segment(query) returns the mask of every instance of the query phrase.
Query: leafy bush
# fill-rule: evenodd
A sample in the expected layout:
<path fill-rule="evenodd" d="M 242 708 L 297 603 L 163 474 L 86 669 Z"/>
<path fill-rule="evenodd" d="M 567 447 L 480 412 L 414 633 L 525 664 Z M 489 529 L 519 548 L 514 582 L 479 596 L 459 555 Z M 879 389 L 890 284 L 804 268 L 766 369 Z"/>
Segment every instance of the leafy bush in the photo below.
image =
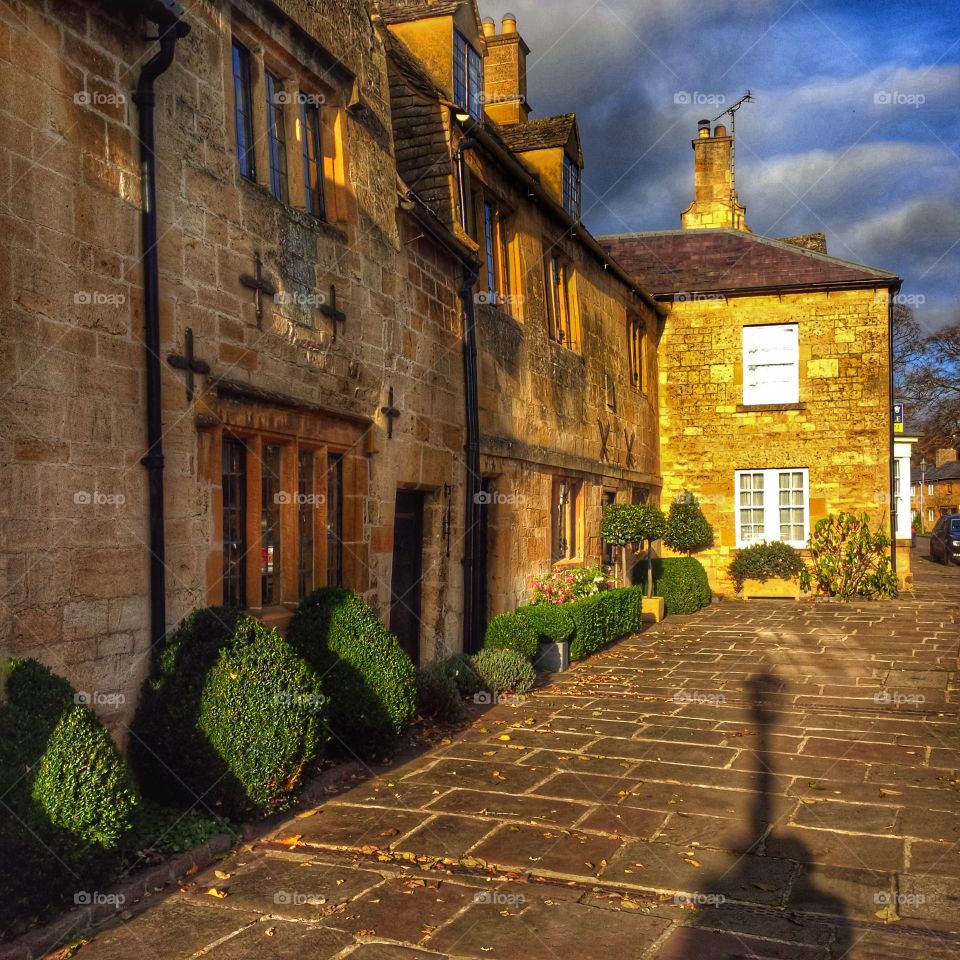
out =
<path fill-rule="evenodd" d="M 473 659 L 474 666 L 485 688 L 496 694 L 507 692 L 522 694 L 528 692 L 534 685 L 536 674 L 532 664 L 525 658 L 512 649 L 482 649 Z"/>
<path fill-rule="evenodd" d="M 799 552 L 789 545 L 778 540 L 768 543 L 757 543 L 737 551 L 728 569 L 738 591 L 742 588 L 744 581 L 748 579 L 762 581 L 773 579 L 796 580 L 805 568 Z"/>
<path fill-rule="evenodd" d="M 421 716 L 429 717 L 442 722 L 457 722 L 465 717 L 465 709 L 462 697 L 455 681 L 445 670 L 443 663 L 435 662 L 417 670 L 417 684 L 418 708 Z"/>
<path fill-rule="evenodd" d="M 713 542 L 713 530 L 706 518 L 695 496 L 685 491 L 676 497 L 670 507 L 666 528 L 663 538 L 665 543 L 673 550 L 689 555 L 694 552 L 711 546 Z"/>
<path fill-rule="evenodd" d="M 801 574 L 801 587 L 805 590 L 813 589 L 818 593 L 843 599 L 858 597 L 873 599 L 885 599 L 897 596 L 898 586 L 888 553 L 891 541 L 882 531 L 873 532 L 870 527 L 870 517 L 866 514 L 841 513 L 832 515 L 816 523 L 810 542 L 812 557 L 812 571 L 805 568 Z"/>
<path fill-rule="evenodd" d="M 604 508 L 601 525 L 601 535 L 606 542 L 621 547 L 622 579 L 625 587 L 630 584 L 627 566 L 626 546 L 647 543 L 648 564 L 651 557 L 653 543 L 664 536 L 667 521 L 660 509 L 652 504 L 610 504 Z M 652 583 L 648 578 L 648 595 L 652 595 Z"/>
<path fill-rule="evenodd" d="M 192 806 L 200 801 L 205 808 L 238 820 L 251 815 L 265 816 L 288 805 L 295 795 L 305 767 L 321 752 L 323 701 L 319 677 L 277 631 L 230 608 L 208 608 L 195 612 L 168 636 L 156 652 L 132 729 L 131 756 L 145 794 L 160 803 Z"/>
<path fill-rule="evenodd" d="M 488 649 L 509 649 L 528 659 L 536 655 L 539 644 L 539 635 L 533 622 L 524 616 L 515 613 L 498 615 L 489 621 L 484 640 L 484 647 Z"/>
<path fill-rule="evenodd" d="M 288 629 L 290 643 L 317 672 L 329 694 L 329 724 L 334 740 L 332 747 L 367 758 L 387 752 L 415 716 L 417 699 L 415 667 L 398 642 L 361 598 L 344 587 L 327 587 L 316 590 L 301 601 Z"/>
<path fill-rule="evenodd" d="M 642 588 L 632 587 L 608 591 L 577 602 L 568 607 L 569 613 L 575 625 L 575 633 L 570 645 L 570 658 L 574 660 L 581 659 L 601 649 L 614 641 L 639 629 L 642 622 Z"/>
<path fill-rule="evenodd" d="M 531 581 L 533 592 L 531 605 L 553 605 L 571 602 L 597 593 L 614 586 L 603 569 L 596 565 L 556 569 L 546 578 Z"/>
<path fill-rule="evenodd" d="M 537 604 L 518 608 L 515 614 L 527 620 L 537 632 L 538 638 L 552 642 L 560 642 L 568 640 L 574 632 L 574 624 L 567 609 L 566 605 L 553 605 Z"/>
<path fill-rule="evenodd" d="M 679 614 L 692 613 L 711 603 L 712 593 L 705 570 L 700 562 L 693 557 L 654 559 L 652 567 L 655 584 L 654 589 L 655 595 L 664 598 L 667 614 Z"/>
<path fill-rule="evenodd" d="M 205 815 L 195 811 L 185 811 L 161 806 L 145 800 L 134 811 L 132 830 L 124 837 L 124 847 L 134 857 L 136 851 L 156 851 L 162 854 L 171 854 L 189 850 L 222 833 L 237 833 L 230 822 L 214 816 Z"/>
<path fill-rule="evenodd" d="M 0 923 L 4 925 L 96 883 L 108 873 L 117 856 L 117 848 L 129 830 L 138 799 L 127 770 L 107 731 L 90 708 L 78 702 L 70 684 L 34 660 L 9 660 L 0 667 L 0 792 L 4 808 L 0 821 Z"/>
<path fill-rule="evenodd" d="M 453 680 L 456 685 L 461 697 L 471 697 L 483 689 L 483 685 L 469 657 L 461 653 L 455 653 L 443 660 L 442 665 L 444 672 Z"/>

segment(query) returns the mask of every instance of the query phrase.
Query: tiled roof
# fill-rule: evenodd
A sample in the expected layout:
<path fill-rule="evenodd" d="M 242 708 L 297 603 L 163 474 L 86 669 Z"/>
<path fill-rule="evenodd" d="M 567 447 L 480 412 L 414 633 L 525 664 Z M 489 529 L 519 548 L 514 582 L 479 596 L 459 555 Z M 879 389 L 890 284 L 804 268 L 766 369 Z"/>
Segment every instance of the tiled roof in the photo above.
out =
<path fill-rule="evenodd" d="M 452 15 L 463 3 L 469 3 L 469 0 L 383 0 L 380 4 L 380 12 L 384 21 L 388 23 L 396 23 L 415 20 L 427 17 Z"/>
<path fill-rule="evenodd" d="M 576 115 L 571 113 L 556 116 L 536 119 L 523 123 L 502 126 L 499 131 L 503 139 L 510 149 L 516 152 L 565 146 L 576 125 Z"/>
<path fill-rule="evenodd" d="M 953 480 L 960 480 L 960 461 L 953 461 L 944 464 L 939 467 L 928 468 L 925 476 L 926 482 L 933 482 Z"/>
<path fill-rule="evenodd" d="M 682 292 L 729 292 L 761 288 L 862 285 L 874 281 L 883 286 L 899 282 L 895 274 L 841 260 L 789 243 L 731 229 L 697 229 L 647 233 L 612 235 L 597 239 L 645 287 L 661 297 Z"/>

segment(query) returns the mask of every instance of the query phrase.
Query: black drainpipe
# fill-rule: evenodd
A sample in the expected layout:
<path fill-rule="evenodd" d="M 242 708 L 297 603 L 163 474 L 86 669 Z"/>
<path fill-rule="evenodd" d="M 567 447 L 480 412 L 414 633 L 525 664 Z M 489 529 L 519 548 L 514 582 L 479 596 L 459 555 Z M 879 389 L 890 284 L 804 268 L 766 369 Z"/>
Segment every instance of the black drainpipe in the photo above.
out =
<path fill-rule="evenodd" d="M 480 580 L 486 574 L 480 565 L 479 512 L 482 508 L 478 496 L 481 491 L 479 427 L 478 375 L 474 293 L 477 274 L 468 270 L 462 279 L 459 294 L 463 305 L 464 325 L 463 349 L 466 428 L 466 477 L 463 581 L 464 651 L 470 654 L 479 650 L 486 611 L 479 608 L 478 598 L 483 595 Z M 464 172 L 464 151 L 476 145 L 473 139 L 465 139 L 460 142 L 455 155 L 457 166 L 461 221 L 464 232 L 468 231 L 466 184 Z"/>
<path fill-rule="evenodd" d="M 180 20 L 182 8 L 168 0 L 158 0 L 145 4 L 147 17 L 159 24 L 160 49 L 142 68 L 133 99 L 138 108 L 138 129 L 142 190 L 141 222 L 146 365 L 147 454 L 140 460 L 148 472 L 150 576 L 150 635 L 152 644 L 159 642 L 166 632 L 164 507 L 159 309 L 159 274 L 157 244 L 156 182 L 154 121 L 155 101 L 154 81 L 172 64 L 177 40 L 189 33 L 190 25 Z"/>

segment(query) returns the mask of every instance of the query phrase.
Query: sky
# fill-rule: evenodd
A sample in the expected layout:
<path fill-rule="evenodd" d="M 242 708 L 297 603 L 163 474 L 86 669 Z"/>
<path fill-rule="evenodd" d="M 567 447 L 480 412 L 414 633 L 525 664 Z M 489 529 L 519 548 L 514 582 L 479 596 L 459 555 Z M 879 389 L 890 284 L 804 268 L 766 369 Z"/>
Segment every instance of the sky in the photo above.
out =
<path fill-rule="evenodd" d="M 507 10 L 517 15 L 519 31 L 528 45 L 528 98 L 533 118 L 576 111 L 585 155 L 583 219 L 594 234 L 679 228 L 680 211 L 693 199 L 693 153 L 689 145 L 701 117 L 712 120 L 749 90 L 755 98 L 736 114 L 736 181 L 750 229 L 772 238 L 823 231 L 831 255 L 898 273 L 904 280 L 901 296 L 928 333 L 960 317 L 960 4 L 955 0 L 543 0 L 480 0 L 481 15 L 500 19 Z"/>

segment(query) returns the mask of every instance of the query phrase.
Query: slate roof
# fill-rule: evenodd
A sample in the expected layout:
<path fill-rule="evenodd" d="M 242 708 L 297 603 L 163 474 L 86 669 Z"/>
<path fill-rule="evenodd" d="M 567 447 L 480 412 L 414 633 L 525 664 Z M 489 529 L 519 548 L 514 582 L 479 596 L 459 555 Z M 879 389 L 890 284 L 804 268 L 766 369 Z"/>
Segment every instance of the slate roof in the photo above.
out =
<path fill-rule="evenodd" d="M 850 285 L 897 285 L 900 279 L 894 274 L 838 259 L 786 242 L 732 229 L 693 229 L 661 232 L 612 235 L 597 237 L 602 246 L 656 296 L 663 297 L 682 292 L 730 292 L 766 288 L 784 289 L 829 286 L 840 288 Z"/>
<path fill-rule="evenodd" d="M 550 117 L 540 118 L 523 123 L 500 126 L 498 131 L 508 147 L 516 153 L 533 150 L 566 146 L 577 126 L 576 115 L 571 113 Z M 576 136 L 577 148 L 579 153 L 579 136 Z"/>
<path fill-rule="evenodd" d="M 470 0 L 383 0 L 379 5 L 381 16 L 386 23 L 394 23 L 411 21 L 427 17 L 452 15 L 463 4 Z"/>
<path fill-rule="evenodd" d="M 933 482 L 953 480 L 960 480 L 960 461 L 953 461 L 944 464 L 939 467 L 928 468 L 925 476 L 926 482 Z"/>

